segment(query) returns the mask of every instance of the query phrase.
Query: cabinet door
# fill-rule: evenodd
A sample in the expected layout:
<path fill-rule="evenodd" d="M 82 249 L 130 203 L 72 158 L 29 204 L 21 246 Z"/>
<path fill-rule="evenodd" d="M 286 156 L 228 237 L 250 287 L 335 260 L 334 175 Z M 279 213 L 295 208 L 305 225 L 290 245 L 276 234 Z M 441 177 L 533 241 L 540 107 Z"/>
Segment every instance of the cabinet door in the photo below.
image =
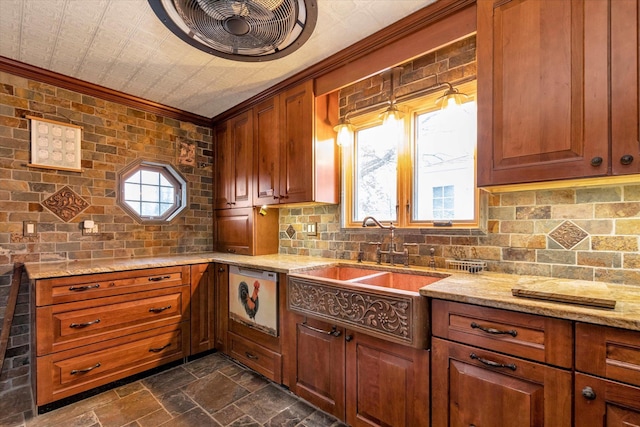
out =
<path fill-rule="evenodd" d="M 215 276 L 214 284 L 215 290 L 215 295 L 214 299 L 216 303 L 215 318 L 215 348 L 220 351 L 225 352 L 226 350 L 226 345 L 228 325 L 228 285 L 229 277 L 228 264 L 214 264 Z"/>
<path fill-rule="evenodd" d="M 273 97 L 257 105 L 254 109 L 254 133 L 255 137 L 254 158 L 255 190 L 254 188 L 254 205 L 267 205 L 279 203 L 279 163 L 280 158 L 279 123 L 279 110 L 278 97 Z"/>
<path fill-rule="evenodd" d="M 416 349 L 392 343 L 368 336 L 347 331 L 346 373 L 346 422 L 353 426 L 378 426 L 409 427 L 429 426 L 429 351 L 422 349 Z"/>
<path fill-rule="evenodd" d="M 205 351 L 213 349 L 215 345 L 214 316 L 215 304 L 213 280 L 214 276 L 212 272 L 213 266 L 212 264 L 191 265 L 191 354 L 196 354 Z"/>
<path fill-rule="evenodd" d="M 233 185 L 233 200 L 231 200 L 231 207 L 238 208 L 252 206 L 253 153 L 253 128 L 252 111 L 248 111 L 229 120 L 229 135 L 231 146 L 233 151 L 232 176 L 231 181 Z"/>
<path fill-rule="evenodd" d="M 638 44 L 640 37 L 640 7 L 637 0 L 611 0 L 611 111 L 612 169 L 614 174 L 621 174 L 640 173 L 640 87 L 638 83 L 640 63 Z"/>
<path fill-rule="evenodd" d="M 291 203 L 313 201 L 313 141 L 314 117 L 313 104 L 314 100 L 313 87 L 313 81 L 309 80 L 305 83 L 290 89 L 280 94 L 280 137 L 281 141 L 280 164 L 280 184 L 278 197 L 281 203 Z"/>
<path fill-rule="evenodd" d="M 243 208 L 241 209 L 235 209 L 219 210 L 215 212 L 215 243 L 217 251 L 246 255 L 253 255 L 253 238 L 254 216 L 251 208 Z"/>
<path fill-rule="evenodd" d="M 478 115 L 478 186 L 607 175 L 609 162 L 608 149 L 608 14 L 607 0 L 506 0 L 479 0 L 477 4 Z"/>
<path fill-rule="evenodd" d="M 296 372 L 294 390 L 296 394 L 323 410 L 341 419 L 345 417 L 345 342 L 344 330 L 328 323 L 310 319 L 303 319 L 296 323 Z"/>
<path fill-rule="evenodd" d="M 229 136 L 227 123 L 223 123 L 215 128 L 215 143 L 214 147 L 215 155 L 215 184 L 215 190 L 214 209 L 225 209 L 230 207 L 233 197 L 231 180 L 233 175 L 232 169 L 233 161 L 233 150 Z"/>
<path fill-rule="evenodd" d="M 623 427 L 640 426 L 640 388 L 579 373 L 575 374 L 575 425 L 582 427 Z"/>
<path fill-rule="evenodd" d="M 467 426 L 474 425 L 486 427 L 563 426 L 570 426 L 572 419 L 572 376 L 571 371 L 555 368 L 492 352 L 439 339 L 432 338 L 432 385 L 434 392 L 432 396 L 432 413 L 434 426 Z"/>

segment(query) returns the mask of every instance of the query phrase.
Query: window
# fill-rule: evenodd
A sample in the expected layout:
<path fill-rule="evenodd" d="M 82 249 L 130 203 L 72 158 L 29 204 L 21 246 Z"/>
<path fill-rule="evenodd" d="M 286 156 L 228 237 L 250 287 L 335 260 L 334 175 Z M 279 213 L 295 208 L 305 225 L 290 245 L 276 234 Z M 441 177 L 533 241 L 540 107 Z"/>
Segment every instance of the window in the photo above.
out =
<path fill-rule="evenodd" d="M 400 129 L 395 131 L 383 128 L 377 113 L 350 119 L 355 126 L 354 141 L 351 147 L 343 148 L 344 169 L 343 192 L 344 227 L 359 227 L 366 216 L 371 215 L 380 221 L 392 222 L 400 227 L 430 227 L 436 225 L 450 225 L 454 227 L 478 227 L 478 192 L 475 185 L 476 116 L 475 81 L 459 87 L 460 91 L 469 94 L 470 98 L 462 105 L 444 110 L 437 108 L 434 101 L 441 92 L 399 106 L 406 112 Z"/>
<path fill-rule="evenodd" d="M 130 215 L 141 222 L 165 222 L 170 221 L 186 208 L 186 182 L 171 165 L 140 160 L 126 167 L 119 175 L 119 185 L 118 204 Z"/>

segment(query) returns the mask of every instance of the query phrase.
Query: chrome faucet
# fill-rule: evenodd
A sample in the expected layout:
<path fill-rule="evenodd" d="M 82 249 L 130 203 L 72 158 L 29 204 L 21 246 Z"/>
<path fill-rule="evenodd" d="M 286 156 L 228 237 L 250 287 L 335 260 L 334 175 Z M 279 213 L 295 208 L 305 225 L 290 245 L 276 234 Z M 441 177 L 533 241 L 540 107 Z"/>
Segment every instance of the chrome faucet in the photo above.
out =
<path fill-rule="evenodd" d="M 382 229 L 386 229 L 390 230 L 390 245 L 388 251 L 381 251 L 381 242 L 370 242 L 368 243 L 377 245 L 376 256 L 376 260 L 377 264 L 381 264 L 381 255 L 384 254 L 388 256 L 388 260 L 392 267 L 395 265 L 394 257 L 401 256 L 405 258 L 404 266 L 408 266 L 408 252 L 406 248 L 402 251 L 397 251 L 395 243 L 395 227 L 391 221 L 388 226 L 385 226 L 372 216 L 366 216 L 362 223 L 362 227 L 367 227 L 376 226 Z"/>

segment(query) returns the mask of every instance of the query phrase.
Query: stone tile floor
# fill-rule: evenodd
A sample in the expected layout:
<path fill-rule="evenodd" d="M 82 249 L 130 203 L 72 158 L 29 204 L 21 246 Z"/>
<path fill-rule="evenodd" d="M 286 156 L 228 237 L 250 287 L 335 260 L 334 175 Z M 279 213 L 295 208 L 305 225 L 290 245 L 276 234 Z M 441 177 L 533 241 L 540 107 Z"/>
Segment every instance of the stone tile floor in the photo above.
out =
<path fill-rule="evenodd" d="M 283 426 L 292 427 L 346 427 L 342 423 L 295 396 L 284 388 L 235 363 L 220 353 L 215 353 L 190 362 L 35 417 L 22 414 L 6 417 L 0 414 L 0 426 L 9 427 L 186 427 L 230 426 L 235 427 Z"/>

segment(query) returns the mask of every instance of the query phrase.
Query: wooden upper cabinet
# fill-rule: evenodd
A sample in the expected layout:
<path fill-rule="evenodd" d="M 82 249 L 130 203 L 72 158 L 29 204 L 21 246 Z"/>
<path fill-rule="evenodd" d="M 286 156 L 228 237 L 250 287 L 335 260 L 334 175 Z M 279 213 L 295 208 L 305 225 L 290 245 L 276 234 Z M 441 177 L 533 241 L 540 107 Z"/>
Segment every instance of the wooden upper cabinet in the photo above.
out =
<path fill-rule="evenodd" d="M 332 129 L 330 118 L 337 117 L 337 93 L 314 98 L 313 81 L 309 80 L 260 103 L 253 108 L 254 120 L 254 166 L 255 182 L 253 202 L 254 206 L 316 202 L 337 203 L 339 199 L 339 183 L 337 149 L 335 143 L 335 134 Z"/>
<path fill-rule="evenodd" d="M 254 107 L 254 170 L 255 176 L 254 205 L 279 204 L 280 177 L 279 179 L 280 159 L 279 120 L 279 97 L 275 96 L 266 100 Z"/>
<path fill-rule="evenodd" d="M 621 174 L 640 173 L 640 87 L 638 83 L 640 63 L 638 44 L 640 37 L 640 7 L 637 0 L 611 0 L 611 116 L 612 168 L 613 174 Z"/>
<path fill-rule="evenodd" d="M 608 0 L 575 1 L 571 0 L 477 0 L 478 120 L 478 182 L 480 186 L 604 175 L 609 174 L 608 41 Z M 639 128 L 635 111 L 635 133 Z M 635 42 L 637 67 L 637 28 Z M 635 94 L 637 107 L 637 81 L 636 77 Z"/>
<path fill-rule="evenodd" d="M 309 201 L 313 200 L 313 177 L 311 173 L 313 166 L 313 132 L 314 116 L 313 104 L 314 98 L 312 80 L 288 90 L 280 94 L 280 114 L 282 150 L 280 156 L 280 187 L 278 196 L 282 203 L 291 203 Z"/>
<path fill-rule="evenodd" d="M 216 188 L 215 209 L 221 209 L 247 207 L 252 206 L 253 155 L 253 112 L 249 110 L 234 117 L 216 128 L 215 132 L 216 140 L 215 150 L 216 154 Z"/>

